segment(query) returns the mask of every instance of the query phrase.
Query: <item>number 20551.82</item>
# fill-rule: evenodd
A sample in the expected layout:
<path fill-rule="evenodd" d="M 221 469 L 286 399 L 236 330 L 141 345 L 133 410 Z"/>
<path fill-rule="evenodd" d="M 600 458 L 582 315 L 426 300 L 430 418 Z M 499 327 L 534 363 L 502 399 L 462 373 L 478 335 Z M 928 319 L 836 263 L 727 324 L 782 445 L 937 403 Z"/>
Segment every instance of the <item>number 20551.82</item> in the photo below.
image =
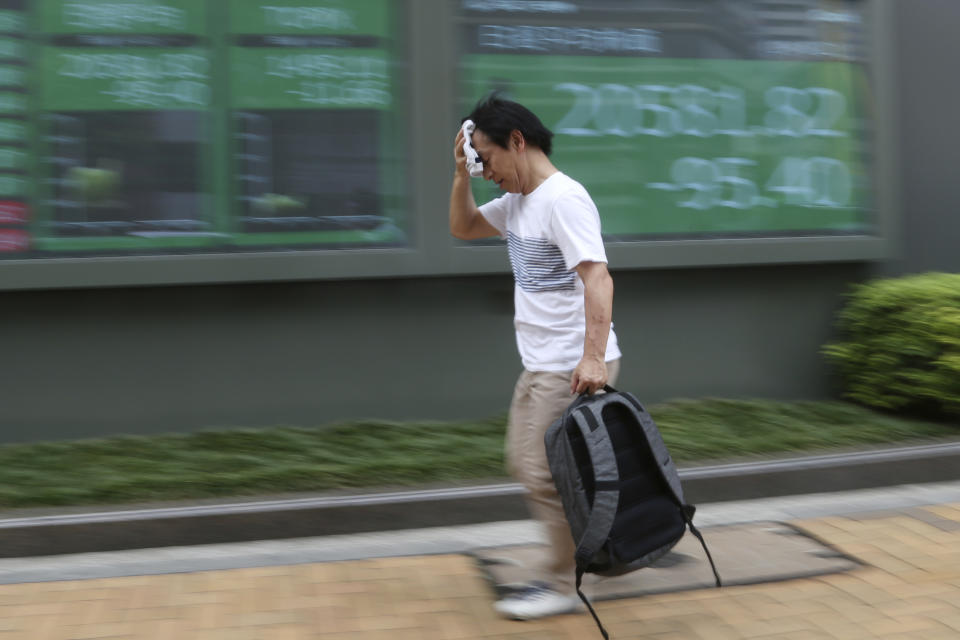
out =
<path fill-rule="evenodd" d="M 715 90 L 692 84 L 664 85 L 654 84 L 626 85 L 609 83 L 592 86 L 576 83 L 560 83 L 553 87 L 554 92 L 572 94 L 573 102 L 554 127 L 557 133 L 578 136 L 613 135 L 627 137 L 642 135 L 665 137 L 680 135 L 707 137 L 718 135 L 741 137 L 759 135 L 801 137 L 807 136 L 838 137 L 847 136 L 846 132 L 837 128 L 846 114 L 846 99 L 839 91 L 821 87 L 795 88 L 775 85 L 764 92 L 765 110 L 762 123 L 749 125 L 747 121 L 747 104 L 745 90 L 733 86 Z"/>

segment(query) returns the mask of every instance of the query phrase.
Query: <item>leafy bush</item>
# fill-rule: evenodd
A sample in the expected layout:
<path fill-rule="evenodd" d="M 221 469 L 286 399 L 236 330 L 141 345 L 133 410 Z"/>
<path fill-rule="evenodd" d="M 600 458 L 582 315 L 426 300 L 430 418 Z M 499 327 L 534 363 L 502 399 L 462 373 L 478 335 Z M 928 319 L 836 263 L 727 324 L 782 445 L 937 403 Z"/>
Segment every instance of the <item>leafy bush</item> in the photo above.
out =
<path fill-rule="evenodd" d="M 933 415 L 960 415 L 960 274 L 929 273 L 920 275 L 874 281 L 856 287 L 838 318 L 841 341 L 824 347 L 827 358 L 838 368 L 847 398 L 875 408 Z"/>

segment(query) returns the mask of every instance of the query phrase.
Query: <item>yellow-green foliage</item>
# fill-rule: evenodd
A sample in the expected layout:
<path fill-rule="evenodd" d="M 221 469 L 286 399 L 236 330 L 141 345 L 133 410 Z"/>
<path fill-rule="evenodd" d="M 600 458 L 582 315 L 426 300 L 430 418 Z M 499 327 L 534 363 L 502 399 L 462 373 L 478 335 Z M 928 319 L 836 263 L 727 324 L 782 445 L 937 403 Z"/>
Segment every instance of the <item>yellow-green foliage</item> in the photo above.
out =
<path fill-rule="evenodd" d="M 856 287 L 840 314 L 838 323 L 842 341 L 825 346 L 824 352 L 841 374 L 846 397 L 869 406 L 889 410 L 960 415 L 960 274 L 930 273 L 899 278 L 878 280 Z"/>

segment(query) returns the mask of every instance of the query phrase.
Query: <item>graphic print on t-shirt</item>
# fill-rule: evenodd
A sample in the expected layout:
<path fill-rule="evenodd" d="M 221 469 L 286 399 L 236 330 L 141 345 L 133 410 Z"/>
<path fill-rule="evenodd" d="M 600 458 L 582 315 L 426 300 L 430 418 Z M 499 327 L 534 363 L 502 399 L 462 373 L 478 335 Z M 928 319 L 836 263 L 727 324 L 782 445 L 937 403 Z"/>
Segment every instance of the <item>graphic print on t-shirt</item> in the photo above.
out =
<path fill-rule="evenodd" d="M 569 290 L 575 290 L 576 272 L 567 269 L 560 248 L 549 241 L 537 238 L 521 238 L 509 230 L 507 234 L 508 252 L 517 286 L 527 292 L 535 292 Z"/>

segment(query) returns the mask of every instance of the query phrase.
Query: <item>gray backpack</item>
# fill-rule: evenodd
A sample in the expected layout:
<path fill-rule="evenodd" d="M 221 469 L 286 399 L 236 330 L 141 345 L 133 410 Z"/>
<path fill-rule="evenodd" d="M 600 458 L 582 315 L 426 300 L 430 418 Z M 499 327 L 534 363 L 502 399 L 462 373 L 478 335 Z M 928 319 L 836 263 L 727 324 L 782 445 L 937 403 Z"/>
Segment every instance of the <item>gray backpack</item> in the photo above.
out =
<path fill-rule="evenodd" d="M 547 430 L 545 440 L 548 461 L 576 546 L 576 586 L 578 595 L 588 608 L 605 639 L 609 637 L 581 588 L 584 573 L 616 576 L 648 566 L 671 550 L 689 528 L 702 544 L 719 588 L 721 580 L 702 536 L 692 523 L 695 508 L 685 502 L 677 470 L 652 418 L 633 395 L 605 386 L 606 393 L 579 396 Z"/>

